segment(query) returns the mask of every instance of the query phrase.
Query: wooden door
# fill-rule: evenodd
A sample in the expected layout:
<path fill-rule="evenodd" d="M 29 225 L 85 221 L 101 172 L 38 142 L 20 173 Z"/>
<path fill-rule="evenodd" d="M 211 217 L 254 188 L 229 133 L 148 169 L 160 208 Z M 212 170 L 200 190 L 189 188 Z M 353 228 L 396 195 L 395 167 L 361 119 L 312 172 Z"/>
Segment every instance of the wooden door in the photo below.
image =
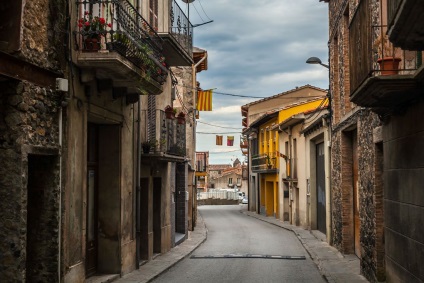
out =
<path fill-rule="evenodd" d="M 357 139 L 357 133 L 355 130 L 352 134 L 352 153 L 353 167 L 352 165 L 353 173 L 353 207 L 354 229 L 354 250 L 356 255 L 360 258 L 360 225 L 359 208 L 359 204 L 358 181 L 358 155 L 357 150 L 358 146 Z"/>
<path fill-rule="evenodd" d="M 317 217 L 317 229 L 326 235 L 326 207 L 325 184 L 325 177 L 324 146 L 324 142 L 316 145 L 316 183 Z"/>

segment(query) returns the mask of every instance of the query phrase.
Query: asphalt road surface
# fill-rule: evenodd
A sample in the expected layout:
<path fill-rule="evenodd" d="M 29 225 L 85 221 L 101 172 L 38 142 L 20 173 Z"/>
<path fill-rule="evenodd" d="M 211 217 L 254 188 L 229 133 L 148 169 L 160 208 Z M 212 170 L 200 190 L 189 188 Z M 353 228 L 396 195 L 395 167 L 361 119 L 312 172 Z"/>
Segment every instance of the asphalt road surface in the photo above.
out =
<path fill-rule="evenodd" d="M 199 212 L 202 216 L 208 230 L 207 240 L 188 257 L 157 278 L 152 282 L 179 282 L 183 283 L 198 282 L 204 283 L 211 282 L 324 282 L 316 266 L 293 232 L 281 228 L 248 216 L 242 213 L 240 209 L 246 209 L 246 205 L 224 205 L 222 206 L 199 206 Z"/>

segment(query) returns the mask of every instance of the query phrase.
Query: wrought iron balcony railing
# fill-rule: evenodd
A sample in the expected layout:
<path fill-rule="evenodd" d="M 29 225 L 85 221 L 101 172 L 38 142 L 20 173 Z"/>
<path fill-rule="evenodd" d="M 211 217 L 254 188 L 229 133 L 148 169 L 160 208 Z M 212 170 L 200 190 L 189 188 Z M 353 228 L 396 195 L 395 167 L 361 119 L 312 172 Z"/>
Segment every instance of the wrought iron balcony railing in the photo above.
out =
<path fill-rule="evenodd" d="M 145 140 L 147 140 L 154 144 L 155 146 L 151 148 L 150 152 L 175 155 L 178 156 L 186 156 L 186 123 L 180 123 L 175 119 L 168 119 L 163 110 L 144 110 L 142 120 L 146 126 L 145 135 Z"/>
<path fill-rule="evenodd" d="M 161 85 L 165 82 L 168 72 L 162 50 L 163 46 L 163 40 L 142 16 L 138 12 L 128 0 L 86 0 L 84 1 L 76 1 L 77 21 L 75 31 L 76 49 L 83 52 L 116 52 L 131 62 L 137 67 L 143 70 L 148 79 L 152 79 Z"/>
<path fill-rule="evenodd" d="M 190 54 L 192 53 L 193 33 L 193 26 L 190 22 L 188 18 L 184 13 L 175 0 L 173 0 L 170 9 L 170 23 L 169 32 L 172 37 L 176 40 L 181 47 L 186 53 Z"/>
<path fill-rule="evenodd" d="M 278 168 L 278 163 L 277 152 L 267 152 L 269 153 L 260 154 L 252 157 L 252 167 L 251 165 L 252 171 L 253 171 L 274 170 Z"/>
<path fill-rule="evenodd" d="M 361 1 L 349 27 L 350 43 L 349 49 L 353 52 L 350 52 L 350 76 L 351 94 L 355 92 L 365 81 L 367 78 L 381 76 L 412 75 L 421 66 L 421 55 L 419 52 L 403 50 L 399 48 L 394 47 L 392 43 L 388 40 L 387 33 L 387 25 L 371 25 L 371 19 L 370 12 L 366 4 L 369 1 Z"/>
<path fill-rule="evenodd" d="M 207 158 L 207 153 L 205 152 L 196 152 L 196 164 L 197 166 L 196 171 L 199 172 L 206 172 L 207 170 L 208 161 Z"/>

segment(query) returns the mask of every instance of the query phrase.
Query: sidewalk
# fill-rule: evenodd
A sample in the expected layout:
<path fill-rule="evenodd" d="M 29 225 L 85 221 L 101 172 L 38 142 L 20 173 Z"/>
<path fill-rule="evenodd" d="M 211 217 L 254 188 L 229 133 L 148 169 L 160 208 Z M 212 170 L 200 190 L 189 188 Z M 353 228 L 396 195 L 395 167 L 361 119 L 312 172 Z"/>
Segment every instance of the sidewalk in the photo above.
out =
<path fill-rule="evenodd" d="M 179 245 L 173 248 L 168 252 L 162 255 L 157 256 L 155 259 L 149 261 L 136 270 L 128 274 L 123 277 L 113 281 L 113 282 L 126 283 L 136 283 L 149 282 L 157 277 L 162 273 L 166 271 L 188 256 L 207 239 L 207 229 L 199 212 L 197 215 L 197 224 L 194 231 L 189 231 L 188 239 Z"/>
<path fill-rule="evenodd" d="M 354 255 L 343 255 L 335 248 L 329 245 L 324 239 L 320 239 L 319 234 L 308 230 L 282 222 L 274 218 L 261 215 L 249 211 L 243 210 L 244 214 L 258 219 L 291 231 L 296 235 L 309 254 L 323 276 L 329 283 L 345 283 L 368 282 L 360 273 L 360 260 Z"/>
<path fill-rule="evenodd" d="M 296 235 L 309 254 L 323 276 L 329 283 L 346 283 L 369 282 L 360 274 L 359 265 L 359 259 L 354 255 L 343 255 L 335 248 L 329 245 L 324 239 L 320 239 L 320 235 L 305 229 L 282 222 L 274 218 L 261 215 L 245 210 L 240 211 L 246 215 L 291 231 Z M 157 277 L 162 273 L 166 271 L 188 256 L 207 239 L 207 230 L 200 214 L 198 212 L 197 225 L 194 231 L 189 231 L 188 239 L 165 254 L 157 256 L 155 259 L 149 261 L 136 270 L 119 279 L 101 282 L 136 283 L 149 282 Z"/>

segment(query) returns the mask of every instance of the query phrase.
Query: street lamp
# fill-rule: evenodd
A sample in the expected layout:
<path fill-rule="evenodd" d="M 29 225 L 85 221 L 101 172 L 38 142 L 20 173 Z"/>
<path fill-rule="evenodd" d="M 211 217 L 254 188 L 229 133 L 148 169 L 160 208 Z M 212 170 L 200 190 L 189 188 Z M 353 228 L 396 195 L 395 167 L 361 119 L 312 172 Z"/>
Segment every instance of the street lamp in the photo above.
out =
<path fill-rule="evenodd" d="M 323 64 L 321 60 L 322 59 L 320 59 L 317 57 L 311 57 L 307 59 L 306 62 L 306 63 L 311 64 L 318 64 L 323 66 L 327 68 L 328 69 L 329 69 L 329 65 Z"/>

